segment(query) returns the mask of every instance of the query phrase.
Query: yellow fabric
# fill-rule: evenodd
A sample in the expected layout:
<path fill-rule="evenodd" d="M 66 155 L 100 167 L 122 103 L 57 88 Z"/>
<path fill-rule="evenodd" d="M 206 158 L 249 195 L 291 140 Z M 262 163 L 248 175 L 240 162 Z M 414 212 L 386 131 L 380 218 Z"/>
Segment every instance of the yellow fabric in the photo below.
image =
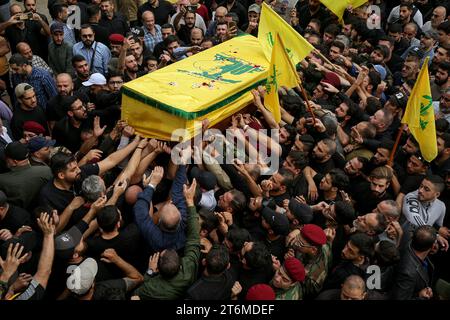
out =
<path fill-rule="evenodd" d="M 288 88 L 292 88 L 298 85 L 300 80 L 293 64 L 287 55 L 284 45 L 279 34 L 277 32 L 271 56 L 271 61 L 269 69 L 268 79 L 266 85 L 267 93 L 264 100 L 265 107 L 272 112 L 277 123 L 281 122 L 281 114 L 278 93 L 278 88 L 281 86 L 285 86 Z"/>
<path fill-rule="evenodd" d="M 428 70 L 428 63 L 429 57 L 427 57 L 423 64 L 416 82 L 409 98 L 405 112 L 401 122 L 407 124 L 410 131 L 419 144 L 422 155 L 428 162 L 432 161 L 437 155 L 437 145 L 435 124 L 434 111 L 432 100 Z"/>
<path fill-rule="evenodd" d="M 185 59 L 125 84 L 123 89 L 122 108 L 122 118 L 135 128 L 138 133 L 144 136 L 165 140 L 171 140 L 172 132 L 177 129 L 182 128 L 188 130 L 188 135 L 182 139 L 190 139 L 194 133 L 194 122 L 208 118 L 212 126 L 242 109 L 252 101 L 251 89 L 256 86 L 265 82 L 269 63 L 266 59 L 258 40 L 254 36 L 247 35 L 232 39 L 212 48 Z"/>
<path fill-rule="evenodd" d="M 278 33 L 286 46 L 286 50 L 294 65 L 296 65 L 306 57 L 314 48 L 309 42 L 293 29 L 289 24 L 264 2 L 263 2 L 259 25 L 258 28 L 258 38 L 268 61 L 271 59 L 271 54 L 277 32 Z"/>
<path fill-rule="evenodd" d="M 321 0 L 319 1 L 323 4 L 331 11 L 336 15 L 341 23 L 343 22 L 343 16 L 346 9 L 350 4 L 354 9 L 359 7 L 369 1 L 367 0 Z"/>

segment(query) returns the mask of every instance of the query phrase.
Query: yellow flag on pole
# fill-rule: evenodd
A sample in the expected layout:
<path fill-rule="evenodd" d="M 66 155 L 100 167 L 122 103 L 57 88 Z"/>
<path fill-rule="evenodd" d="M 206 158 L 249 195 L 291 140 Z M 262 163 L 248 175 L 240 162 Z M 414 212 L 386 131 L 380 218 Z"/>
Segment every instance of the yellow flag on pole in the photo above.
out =
<path fill-rule="evenodd" d="M 437 145 L 435 124 L 434 111 L 432 100 L 428 70 L 428 63 L 429 57 L 427 57 L 423 64 L 416 82 L 409 98 L 405 112 L 401 122 L 407 124 L 410 131 L 419 144 L 421 153 L 425 160 L 429 162 L 433 160 L 437 155 Z"/>
<path fill-rule="evenodd" d="M 272 53 L 272 48 L 274 44 L 277 32 L 283 40 L 283 42 L 287 45 L 286 50 L 289 57 L 295 65 L 304 59 L 314 48 L 310 43 L 292 28 L 289 24 L 264 2 L 263 2 L 259 25 L 258 28 L 258 39 L 260 42 L 267 59 L 270 60 Z"/>
<path fill-rule="evenodd" d="M 359 7 L 369 1 L 367 0 L 321 0 L 319 1 L 323 4 L 331 11 L 336 15 L 341 23 L 343 22 L 343 16 L 345 11 L 347 7 L 351 5 L 354 9 Z"/>
<path fill-rule="evenodd" d="M 267 92 L 264 101 L 265 107 L 272 112 L 277 123 L 281 122 L 281 116 L 278 93 L 278 88 L 281 86 L 285 86 L 288 88 L 292 88 L 298 85 L 300 80 L 293 64 L 289 58 L 280 35 L 277 33 L 275 36 L 275 42 L 272 51 L 268 77 L 266 84 L 266 88 Z"/>

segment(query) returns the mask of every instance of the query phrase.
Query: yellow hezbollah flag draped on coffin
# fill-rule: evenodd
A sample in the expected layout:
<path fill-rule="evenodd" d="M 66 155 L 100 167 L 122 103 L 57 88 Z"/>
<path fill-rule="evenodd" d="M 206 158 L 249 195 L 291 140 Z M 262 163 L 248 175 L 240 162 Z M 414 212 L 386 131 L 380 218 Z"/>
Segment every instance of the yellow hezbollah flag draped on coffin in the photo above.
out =
<path fill-rule="evenodd" d="M 262 50 L 258 39 L 249 35 L 234 38 L 221 44 L 147 75 L 125 84 L 123 88 L 122 105 L 122 119 L 126 120 L 140 135 L 170 141 L 173 131 L 180 128 L 188 130 L 188 135 L 185 139 L 191 138 L 194 134 L 194 122 L 208 118 L 212 126 L 240 110 L 252 101 L 251 89 L 265 83 L 269 64 Z"/>

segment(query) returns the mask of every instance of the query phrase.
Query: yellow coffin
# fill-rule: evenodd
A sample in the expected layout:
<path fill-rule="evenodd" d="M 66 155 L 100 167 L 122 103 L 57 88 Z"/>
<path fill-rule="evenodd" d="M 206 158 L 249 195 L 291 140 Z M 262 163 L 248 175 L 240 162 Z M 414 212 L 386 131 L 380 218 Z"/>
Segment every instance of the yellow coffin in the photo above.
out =
<path fill-rule="evenodd" d="M 123 86 L 122 105 L 122 119 L 126 120 L 142 136 L 165 140 L 180 140 L 171 136 L 176 129 L 186 129 L 185 139 L 190 139 L 194 134 L 194 122 L 208 118 L 211 126 L 225 119 L 243 108 L 252 101 L 251 89 L 265 83 L 269 64 L 256 37 L 246 35 L 235 38 L 135 80 L 127 83 Z"/>

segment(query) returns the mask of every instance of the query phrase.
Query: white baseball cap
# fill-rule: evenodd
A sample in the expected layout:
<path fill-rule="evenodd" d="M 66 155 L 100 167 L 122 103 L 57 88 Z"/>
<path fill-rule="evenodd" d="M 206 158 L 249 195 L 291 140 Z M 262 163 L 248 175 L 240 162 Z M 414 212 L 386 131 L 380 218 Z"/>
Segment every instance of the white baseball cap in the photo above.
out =
<path fill-rule="evenodd" d="M 105 77 L 100 73 L 93 73 L 88 80 L 82 83 L 82 85 L 87 87 L 93 85 L 106 85 L 107 82 Z"/>
<path fill-rule="evenodd" d="M 71 274 L 68 278 L 66 282 L 67 288 L 72 292 L 78 295 L 83 295 L 87 293 L 92 286 L 95 280 L 96 275 L 98 271 L 98 266 L 96 261 L 92 258 L 87 258 L 78 266 L 73 269 Z"/>

